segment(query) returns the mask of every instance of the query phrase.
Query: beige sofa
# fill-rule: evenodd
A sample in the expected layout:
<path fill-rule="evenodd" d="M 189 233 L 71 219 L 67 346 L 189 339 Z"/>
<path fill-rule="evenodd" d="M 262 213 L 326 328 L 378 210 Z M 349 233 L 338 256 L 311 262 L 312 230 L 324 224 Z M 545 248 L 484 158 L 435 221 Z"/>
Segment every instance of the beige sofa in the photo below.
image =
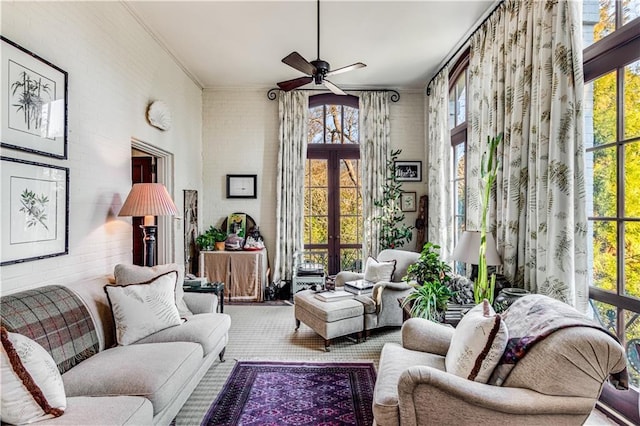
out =
<path fill-rule="evenodd" d="M 184 300 L 192 315 L 182 324 L 159 331 L 131 345 L 119 346 L 115 345 L 113 316 L 103 287 L 107 284 L 107 280 L 92 280 L 65 286 L 48 286 L 3 296 L 0 307 L 3 325 L 10 331 L 26 335 L 44 347 L 52 356 L 62 374 L 67 401 L 67 408 L 62 416 L 37 423 L 40 424 L 72 425 L 91 424 L 120 425 L 166 425 L 171 422 L 217 357 L 222 360 L 230 326 L 230 316 L 215 312 L 218 301 L 214 294 L 184 293 Z"/>

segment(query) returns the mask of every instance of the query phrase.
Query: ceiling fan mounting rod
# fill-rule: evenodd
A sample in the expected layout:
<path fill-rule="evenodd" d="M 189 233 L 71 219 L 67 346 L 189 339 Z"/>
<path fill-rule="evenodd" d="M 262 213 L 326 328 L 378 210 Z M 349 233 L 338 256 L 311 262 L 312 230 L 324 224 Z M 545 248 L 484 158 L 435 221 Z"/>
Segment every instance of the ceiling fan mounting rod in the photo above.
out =
<path fill-rule="evenodd" d="M 320 58 L 320 0 L 317 0 L 317 60 L 321 59 Z"/>

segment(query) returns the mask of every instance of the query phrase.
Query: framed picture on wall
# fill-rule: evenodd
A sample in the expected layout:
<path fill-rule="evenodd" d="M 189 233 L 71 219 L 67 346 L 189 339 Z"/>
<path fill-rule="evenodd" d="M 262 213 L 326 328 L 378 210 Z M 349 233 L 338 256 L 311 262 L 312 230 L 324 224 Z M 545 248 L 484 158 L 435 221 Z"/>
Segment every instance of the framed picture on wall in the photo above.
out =
<path fill-rule="evenodd" d="M 417 196 L 416 192 L 402 192 L 400 199 L 400 204 L 402 212 L 413 212 L 417 211 Z"/>
<path fill-rule="evenodd" d="M 0 133 L 2 147 L 15 149 L 51 157 L 67 159 L 67 100 L 68 73 L 4 37 L 0 36 L 1 42 L 0 62 L 2 66 L 0 99 L 2 114 Z"/>
<path fill-rule="evenodd" d="M 422 182 L 422 161 L 396 161 L 394 162 L 396 181 L 405 181 Z"/>
<path fill-rule="evenodd" d="M 257 198 L 257 175 L 226 175 L 226 184 L 227 198 Z"/>
<path fill-rule="evenodd" d="M 69 169 L 61 167 L 4 157 L 0 157 L 1 163 L 1 226 L 2 235 L 1 250 L 1 265 L 6 265 L 68 254 L 69 180 Z"/>

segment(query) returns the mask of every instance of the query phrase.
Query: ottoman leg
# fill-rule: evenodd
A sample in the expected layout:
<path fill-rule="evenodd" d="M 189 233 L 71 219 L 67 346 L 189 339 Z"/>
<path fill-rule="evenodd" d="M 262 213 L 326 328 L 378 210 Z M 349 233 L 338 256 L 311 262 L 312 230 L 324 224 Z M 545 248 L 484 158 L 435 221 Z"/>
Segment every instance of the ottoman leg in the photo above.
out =
<path fill-rule="evenodd" d="M 325 350 L 326 352 L 330 352 L 331 339 L 324 339 Z"/>
<path fill-rule="evenodd" d="M 296 319 L 296 326 L 295 330 L 297 331 L 299 329 L 301 322 L 299 319 Z"/>

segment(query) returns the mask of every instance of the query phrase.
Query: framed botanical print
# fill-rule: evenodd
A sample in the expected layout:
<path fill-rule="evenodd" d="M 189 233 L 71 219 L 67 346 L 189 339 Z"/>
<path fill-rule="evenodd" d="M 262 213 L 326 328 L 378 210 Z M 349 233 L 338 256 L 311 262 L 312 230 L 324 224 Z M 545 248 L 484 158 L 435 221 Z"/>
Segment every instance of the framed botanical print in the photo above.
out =
<path fill-rule="evenodd" d="M 0 98 L 2 114 L 0 132 L 2 146 L 46 156 L 67 159 L 67 95 L 68 73 L 4 37 L 0 36 L 0 63 L 2 71 L 0 75 Z"/>
<path fill-rule="evenodd" d="M 69 169 L 61 167 L 4 157 L 0 157 L 1 163 L 1 229 L 3 237 L 1 241 L 1 265 L 12 264 L 68 254 L 69 182 Z"/>
<path fill-rule="evenodd" d="M 417 209 L 417 196 L 416 192 L 402 192 L 400 200 L 401 212 L 415 212 Z"/>

